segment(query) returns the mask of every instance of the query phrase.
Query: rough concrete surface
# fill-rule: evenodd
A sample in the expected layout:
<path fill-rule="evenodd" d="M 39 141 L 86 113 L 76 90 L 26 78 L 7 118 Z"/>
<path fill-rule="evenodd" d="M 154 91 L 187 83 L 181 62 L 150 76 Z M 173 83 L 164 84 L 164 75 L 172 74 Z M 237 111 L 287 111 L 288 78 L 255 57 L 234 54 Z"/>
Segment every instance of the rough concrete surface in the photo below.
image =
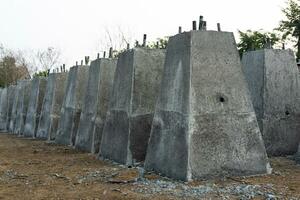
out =
<path fill-rule="evenodd" d="M 0 88 L 0 112 L 1 110 L 1 100 L 2 92 L 4 89 L 5 88 Z"/>
<path fill-rule="evenodd" d="M 14 133 L 20 135 L 22 135 L 24 130 L 25 122 L 30 95 L 31 85 L 32 80 L 23 80 L 21 85 L 22 89 L 20 91 L 18 100 L 17 104 L 16 119 L 14 130 Z"/>
<path fill-rule="evenodd" d="M 17 109 L 18 101 L 20 100 L 18 100 L 21 96 L 23 81 L 24 80 L 20 80 L 18 81 L 17 82 L 16 89 L 14 98 L 13 103 L 12 111 L 11 116 L 11 118 L 9 122 L 9 129 L 8 129 L 11 133 L 15 133 L 14 130 L 16 123 L 17 113 Z"/>
<path fill-rule="evenodd" d="M 2 132 L 6 130 L 6 124 L 7 110 L 8 112 L 7 107 L 8 102 L 7 99 L 8 101 L 7 94 L 8 88 L 3 88 L 1 94 L 1 99 L 0 104 L 1 102 L 0 109 L 0 131 Z"/>
<path fill-rule="evenodd" d="M 65 94 L 61 110 L 58 128 L 55 138 L 55 142 L 59 144 L 74 145 L 75 140 L 80 118 L 82 106 L 83 106 L 84 96 L 87 84 L 89 66 L 74 66 L 69 70 L 66 86 Z"/>
<path fill-rule="evenodd" d="M 268 155 L 278 156 L 279 155 L 288 155 L 296 153 L 300 139 L 300 94 L 299 75 L 293 52 L 290 50 L 281 50 L 265 49 L 263 50 L 249 52 L 243 55 L 243 70 L 247 80 L 251 94 L 254 107 L 260 127 Z"/>
<path fill-rule="evenodd" d="M 48 80 L 44 77 L 36 77 L 32 79 L 30 97 L 27 111 L 25 123 L 23 135 L 26 137 L 36 137 L 37 127 L 38 129 L 39 120 L 41 112 L 42 105 L 45 93 L 47 81 Z"/>
<path fill-rule="evenodd" d="M 5 130 L 9 130 L 10 119 L 11 120 L 12 118 L 13 108 L 15 97 L 17 96 L 16 89 L 17 91 L 17 86 L 15 85 L 11 85 L 8 87 L 7 94 L 7 114 L 6 119 Z"/>
<path fill-rule="evenodd" d="M 199 179 L 231 175 L 235 176 L 261 174 L 270 172 L 270 168 L 248 89 L 242 71 L 241 64 L 233 34 L 228 32 L 202 31 L 193 31 L 175 35 L 169 39 L 161 89 L 156 106 L 145 163 L 145 169 L 153 170 L 169 177 L 182 180 Z"/>
<path fill-rule="evenodd" d="M 1 106 L 2 108 L 2 102 L 1 104 L 2 98 L 2 94 L 4 90 L 4 88 L 0 88 L 0 119 L 1 117 L 1 108 L 2 110 Z M 1 132 L 1 131 L 0 130 L 0 132 Z"/>
<path fill-rule="evenodd" d="M 54 140 L 58 125 L 59 118 L 65 92 L 65 86 L 66 82 L 67 74 L 66 72 L 62 73 L 55 73 L 49 74 L 46 88 L 46 92 L 45 97 L 43 101 L 43 104 L 37 132 L 36 137 L 39 138 L 51 140 Z"/>
<path fill-rule="evenodd" d="M 156 100 L 159 90 L 165 57 L 165 50 L 157 49 L 135 48 L 122 53 L 119 57 L 115 74 L 114 79 L 112 95 L 110 101 L 100 147 L 100 152 L 99 156 L 102 158 L 107 158 L 123 164 L 131 165 L 135 161 L 139 162 L 144 160 L 146 152 Z"/>
<path fill-rule="evenodd" d="M 89 70 L 89 74 L 87 86 L 84 97 L 84 102 L 78 130 L 76 137 L 75 144 L 75 148 L 85 151 L 95 153 L 99 152 L 100 141 L 104 124 L 112 86 L 113 82 L 113 78 L 117 62 L 117 59 L 101 58 L 91 62 Z"/>

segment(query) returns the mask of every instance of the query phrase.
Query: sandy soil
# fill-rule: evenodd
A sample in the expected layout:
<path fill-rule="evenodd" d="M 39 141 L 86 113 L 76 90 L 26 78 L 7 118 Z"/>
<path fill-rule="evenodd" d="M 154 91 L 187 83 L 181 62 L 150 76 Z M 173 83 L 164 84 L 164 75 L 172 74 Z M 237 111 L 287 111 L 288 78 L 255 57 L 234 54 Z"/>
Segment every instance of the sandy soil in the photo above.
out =
<path fill-rule="evenodd" d="M 0 134 L 0 199 L 109 199 L 180 199 L 191 199 L 189 198 L 159 192 L 152 194 L 137 191 L 141 186 L 135 181 L 138 176 L 138 170 L 135 168 L 128 168 L 107 162 L 98 160 L 93 155 L 77 151 L 69 147 L 61 146 L 41 141 L 23 138 L 7 134 Z M 292 197 L 295 199 L 300 199 L 300 166 L 295 163 L 292 159 L 280 157 L 279 158 L 270 158 L 273 169 L 273 174 L 259 177 L 243 178 L 228 178 L 220 180 L 214 180 L 198 182 L 186 183 L 186 185 L 193 186 L 204 184 L 213 184 L 221 187 L 233 184 L 241 184 L 269 186 L 274 195 L 280 195 L 284 199 L 288 199 Z M 239 199 L 239 196 L 232 195 L 212 194 L 208 193 L 199 199 Z M 154 175 L 147 175 L 147 180 L 159 179 L 159 180 L 164 178 Z M 254 199 L 267 199 L 263 195 L 259 198 L 255 197 Z"/>

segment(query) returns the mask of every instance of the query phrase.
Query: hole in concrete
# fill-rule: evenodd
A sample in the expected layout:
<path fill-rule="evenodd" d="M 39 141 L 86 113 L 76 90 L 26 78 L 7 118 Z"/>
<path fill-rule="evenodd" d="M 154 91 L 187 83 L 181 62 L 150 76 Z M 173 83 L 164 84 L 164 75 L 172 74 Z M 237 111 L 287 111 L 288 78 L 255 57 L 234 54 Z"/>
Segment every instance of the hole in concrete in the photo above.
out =
<path fill-rule="evenodd" d="M 225 103 L 225 98 L 221 96 L 220 98 L 219 96 L 219 101 L 223 103 L 224 101 Z"/>
<path fill-rule="evenodd" d="M 285 111 L 285 115 L 288 116 L 290 115 L 290 112 L 289 111 Z"/>

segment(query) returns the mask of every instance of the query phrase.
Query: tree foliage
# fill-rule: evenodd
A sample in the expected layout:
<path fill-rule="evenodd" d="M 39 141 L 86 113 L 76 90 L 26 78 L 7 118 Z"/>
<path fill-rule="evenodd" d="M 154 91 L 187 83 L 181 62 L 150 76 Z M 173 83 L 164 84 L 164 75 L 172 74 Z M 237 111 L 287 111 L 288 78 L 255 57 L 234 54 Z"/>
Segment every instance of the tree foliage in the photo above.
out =
<path fill-rule="evenodd" d="M 168 41 L 168 37 L 163 37 L 165 38 L 159 38 L 155 41 L 149 42 L 149 44 L 146 44 L 146 48 L 155 49 L 166 49 L 167 47 Z M 124 48 L 120 50 L 114 50 L 113 53 L 113 57 L 116 58 L 122 53 L 126 51 L 127 49 Z M 139 47 L 143 47 L 143 45 L 139 44 L 140 43 L 136 40 L 134 47 L 139 48 Z"/>
<path fill-rule="evenodd" d="M 35 77 L 48 77 L 49 75 L 49 71 L 47 70 L 43 71 L 37 72 L 32 76 Z"/>
<path fill-rule="evenodd" d="M 30 76 L 28 70 L 28 64 L 21 51 L 17 52 L 14 52 L 7 49 L 0 45 L 0 87 L 4 87 L 17 82 L 17 80 L 22 79 L 30 78 Z"/>
<path fill-rule="evenodd" d="M 287 3 L 287 7 L 282 10 L 286 18 L 285 20 L 280 21 L 279 27 L 276 29 L 278 30 L 282 32 L 283 32 L 282 39 L 286 39 L 290 36 L 296 39 L 296 43 L 295 47 L 297 48 L 297 52 L 296 54 L 298 59 L 300 59 L 300 0 L 289 0 Z"/>
<path fill-rule="evenodd" d="M 147 46 L 152 49 L 165 49 L 167 48 L 168 40 L 170 38 L 166 37 L 163 37 L 165 38 L 158 38 L 157 41 L 150 42 L 149 46 L 148 44 Z"/>
<path fill-rule="evenodd" d="M 275 45 L 276 43 L 280 41 L 279 35 L 278 37 L 277 34 L 269 32 L 263 32 L 262 30 L 258 31 L 254 31 L 248 30 L 245 32 L 239 31 L 240 38 L 240 42 L 237 44 L 240 56 L 242 57 L 243 53 L 251 50 L 255 50 L 262 49 L 266 46 L 267 42 L 269 42 L 271 46 Z"/>

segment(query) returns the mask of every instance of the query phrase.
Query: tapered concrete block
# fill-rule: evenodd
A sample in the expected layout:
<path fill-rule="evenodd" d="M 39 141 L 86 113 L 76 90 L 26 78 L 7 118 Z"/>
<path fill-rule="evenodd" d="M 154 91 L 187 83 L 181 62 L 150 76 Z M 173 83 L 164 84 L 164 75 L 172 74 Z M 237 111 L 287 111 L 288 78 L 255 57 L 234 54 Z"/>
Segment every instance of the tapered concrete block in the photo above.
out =
<path fill-rule="evenodd" d="M 23 135 L 26 117 L 29 102 L 31 87 L 31 80 L 23 80 L 21 86 L 21 90 L 20 90 L 17 104 L 16 119 L 16 121 L 14 129 L 14 133 L 19 135 Z"/>
<path fill-rule="evenodd" d="M 1 99 L 0 104 L 1 102 L 0 109 L 0 132 L 5 132 L 6 130 L 6 122 L 7 114 L 8 108 L 7 110 L 8 100 L 8 88 L 3 88 L 1 94 Z"/>
<path fill-rule="evenodd" d="M 80 117 L 80 121 L 75 143 L 75 147 L 78 149 L 89 152 L 95 153 L 99 152 L 100 140 L 102 136 L 103 127 L 105 122 L 107 109 L 111 92 L 113 81 L 114 74 L 116 67 L 117 63 L 117 59 L 102 58 L 91 62 L 89 70 L 89 74 L 87 86 L 85 92 L 84 105 L 83 103 L 82 113 Z"/>
<path fill-rule="evenodd" d="M 64 73 L 55 73 L 49 74 L 46 88 L 46 92 L 45 97 L 43 103 L 39 124 L 36 136 L 38 138 L 46 139 L 50 140 L 54 140 L 58 126 L 59 118 L 65 92 L 66 78 L 67 80 L 67 74 L 66 72 Z"/>
<path fill-rule="evenodd" d="M 15 88 L 16 92 L 13 100 L 13 104 L 11 113 L 11 117 L 8 123 L 8 131 L 11 133 L 13 133 L 14 129 L 14 126 L 16 117 L 17 103 L 20 90 L 20 83 L 19 81 L 17 85 L 16 86 L 16 90 Z"/>
<path fill-rule="evenodd" d="M 31 137 L 35 138 L 39 122 L 43 100 L 45 93 L 47 81 L 47 79 L 43 77 L 37 77 L 32 79 L 30 95 L 30 97 L 27 111 L 25 124 L 24 129 L 24 134 L 23 132 L 24 137 Z"/>
<path fill-rule="evenodd" d="M 6 126 L 5 130 L 8 131 L 9 131 L 9 127 L 11 119 L 12 119 L 14 103 L 16 97 L 17 99 L 17 87 L 16 85 L 12 85 L 8 87 L 7 96 L 8 100 L 7 98 L 7 114 L 5 128 Z"/>
<path fill-rule="evenodd" d="M 169 177 L 182 180 L 203 179 L 228 175 L 239 176 L 267 173 L 270 169 L 266 153 L 245 79 L 242 72 L 241 64 L 233 34 L 228 32 L 202 31 L 192 31 L 173 36 L 169 40 L 160 93 L 157 101 L 145 163 L 145 169 L 153 170 Z"/>
<path fill-rule="evenodd" d="M 145 157 L 151 126 L 157 94 L 158 94 L 161 80 L 165 56 L 165 50 L 158 49 L 134 48 L 123 53 L 119 56 L 116 70 L 114 78 L 113 89 L 109 105 L 100 148 L 100 158 L 107 158 L 123 164 L 131 165 L 135 161 L 143 161 Z"/>
<path fill-rule="evenodd" d="M 244 55 L 242 60 L 243 64 L 243 70 L 247 80 L 251 94 L 253 103 L 257 118 L 266 148 L 268 154 L 273 156 L 294 154 L 297 150 L 300 139 L 300 92 L 298 71 L 293 52 L 290 50 L 280 50 L 266 49 L 263 50 L 248 52 Z"/>
<path fill-rule="evenodd" d="M 57 132 L 55 138 L 55 142 L 59 144 L 74 145 L 75 140 L 77 131 L 78 131 L 78 127 L 84 99 L 84 96 L 87 84 L 89 66 L 74 66 L 69 70 L 66 86 L 65 94 L 61 110 L 59 123 Z"/>
<path fill-rule="evenodd" d="M 1 110 L 1 100 L 2 92 L 4 89 L 5 88 L 0 88 L 0 112 Z"/>
<path fill-rule="evenodd" d="M 1 117 L 2 103 L 2 94 L 4 93 L 4 89 L 6 88 L 0 88 L 0 119 Z M 0 131 L 1 133 L 1 129 Z"/>
<path fill-rule="evenodd" d="M 21 97 L 21 93 L 23 82 L 24 81 L 20 80 L 17 82 L 15 94 L 13 101 L 13 105 L 12 109 L 11 118 L 9 122 L 9 129 L 8 129 L 10 133 L 15 133 L 14 130 L 16 124 L 17 112 L 17 105 L 19 100 L 17 100 Z"/>

